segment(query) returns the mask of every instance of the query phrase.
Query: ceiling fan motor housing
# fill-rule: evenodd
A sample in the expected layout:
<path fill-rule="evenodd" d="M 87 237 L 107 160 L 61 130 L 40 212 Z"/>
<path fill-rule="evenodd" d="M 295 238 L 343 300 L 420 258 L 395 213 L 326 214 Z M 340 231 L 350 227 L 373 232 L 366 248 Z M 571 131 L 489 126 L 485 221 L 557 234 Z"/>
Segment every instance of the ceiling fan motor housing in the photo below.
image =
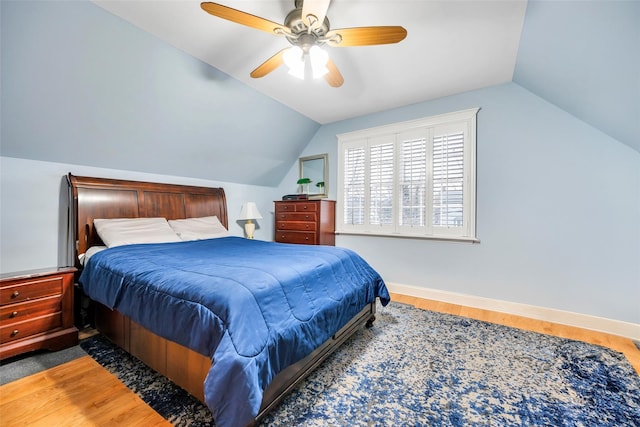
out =
<path fill-rule="evenodd" d="M 298 6 L 299 1 L 296 1 L 296 8 L 289 13 L 285 19 L 284 26 L 289 28 L 291 32 L 291 35 L 287 34 L 285 36 L 290 43 L 295 46 L 298 46 L 307 52 L 313 45 L 323 45 L 325 36 L 328 33 L 330 26 L 329 20 L 326 16 L 321 26 L 316 26 L 310 30 L 308 25 L 305 22 L 302 16 L 302 8 Z"/>

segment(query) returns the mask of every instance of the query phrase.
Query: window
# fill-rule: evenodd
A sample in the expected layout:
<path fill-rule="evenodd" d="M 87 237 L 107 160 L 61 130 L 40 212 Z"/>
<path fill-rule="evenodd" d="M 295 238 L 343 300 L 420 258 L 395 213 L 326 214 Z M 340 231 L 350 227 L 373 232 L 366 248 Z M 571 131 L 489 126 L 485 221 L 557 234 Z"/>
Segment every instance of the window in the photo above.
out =
<path fill-rule="evenodd" d="M 365 234 L 467 240 L 475 240 L 475 185 L 476 117 L 478 108 L 411 121 L 338 135 L 339 155 L 337 228 L 338 233 Z"/>

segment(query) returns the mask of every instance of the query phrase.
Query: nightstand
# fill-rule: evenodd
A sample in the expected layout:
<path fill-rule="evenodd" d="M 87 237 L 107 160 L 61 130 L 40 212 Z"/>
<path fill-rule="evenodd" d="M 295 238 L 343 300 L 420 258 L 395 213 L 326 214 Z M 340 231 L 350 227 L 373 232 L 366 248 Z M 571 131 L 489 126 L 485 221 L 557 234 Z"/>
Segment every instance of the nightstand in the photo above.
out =
<path fill-rule="evenodd" d="M 55 351 L 75 345 L 78 341 L 78 331 L 74 325 L 73 292 L 73 282 L 76 269 L 72 267 L 33 270 L 0 275 L 0 360 L 30 351 L 44 349 Z"/>

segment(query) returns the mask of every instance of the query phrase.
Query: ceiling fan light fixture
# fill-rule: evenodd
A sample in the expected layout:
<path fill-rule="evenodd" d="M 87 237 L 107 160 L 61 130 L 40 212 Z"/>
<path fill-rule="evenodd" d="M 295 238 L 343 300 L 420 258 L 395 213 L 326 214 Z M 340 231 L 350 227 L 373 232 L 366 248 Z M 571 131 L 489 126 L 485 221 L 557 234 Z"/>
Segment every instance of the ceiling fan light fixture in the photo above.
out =
<path fill-rule="evenodd" d="M 313 74 L 314 79 L 322 77 L 329 72 L 327 65 L 329 58 L 329 56 L 327 52 L 318 46 L 316 44 L 310 48 L 309 53 L 309 57 Z"/>
<path fill-rule="evenodd" d="M 206 1 L 201 3 L 201 9 L 214 16 L 272 34 L 285 37 L 293 47 L 281 49 L 251 72 L 250 77 L 255 78 L 263 77 L 282 65 L 287 65 L 290 74 L 304 80 L 307 75 L 314 78 L 323 77 L 329 85 L 336 88 L 342 86 L 344 79 L 335 63 L 321 47 L 325 46 L 334 47 L 365 46 L 397 43 L 405 39 L 407 35 L 406 29 L 400 26 L 380 26 L 354 27 L 330 30 L 329 20 L 326 16 L 331 0 L 294 0 L 295 9 L 290 11 L 282 24 L 216 3 Z M 308 54 L 309 64 L 305 59 Z"/>
<path fill-rule="evenodd" d="M 289 69 L 288 73 L 298 78 L 303 80 L 305 76 L 305 70 L 304 53 L 302 49 L 297 46 L 293 46 L 285 51 L 283 55 L 283 61 L 288 68 Z"/>

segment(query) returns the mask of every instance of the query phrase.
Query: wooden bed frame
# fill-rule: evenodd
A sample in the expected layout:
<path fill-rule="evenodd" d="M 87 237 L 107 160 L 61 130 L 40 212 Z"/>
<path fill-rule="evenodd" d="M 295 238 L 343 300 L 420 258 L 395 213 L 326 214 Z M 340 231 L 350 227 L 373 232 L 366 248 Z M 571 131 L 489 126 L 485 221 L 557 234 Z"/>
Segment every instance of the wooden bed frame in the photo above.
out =
<path fill-rule="evenodd" d="M 75 176 L 70 173 L 68 177 L 72 199 L 76 266 L 79 270 L 83 267 L 78 260 L 78 255 L 86 252 L 89 247 L 103 244 L 93 226 L 93 219 L 101 218 L 165 217 L 169 220 L 216 215 L 224 226 L 228 228 L 227 208 L 224 189 Z M 204 403 L 203 383 L 211 364 L 210 358 L 157 335 L 116 311 L 95 303 L 96 328 L 116 344 L 177 384 Z M 307 357 L 279 373 L 265 391 L 260 411 L 253 424 L 277 405 L 288 393 L 358 329 L 363 325 L 371 326 L 375 318 L 375 302 L 368 305 L 339 331 Z"/>

